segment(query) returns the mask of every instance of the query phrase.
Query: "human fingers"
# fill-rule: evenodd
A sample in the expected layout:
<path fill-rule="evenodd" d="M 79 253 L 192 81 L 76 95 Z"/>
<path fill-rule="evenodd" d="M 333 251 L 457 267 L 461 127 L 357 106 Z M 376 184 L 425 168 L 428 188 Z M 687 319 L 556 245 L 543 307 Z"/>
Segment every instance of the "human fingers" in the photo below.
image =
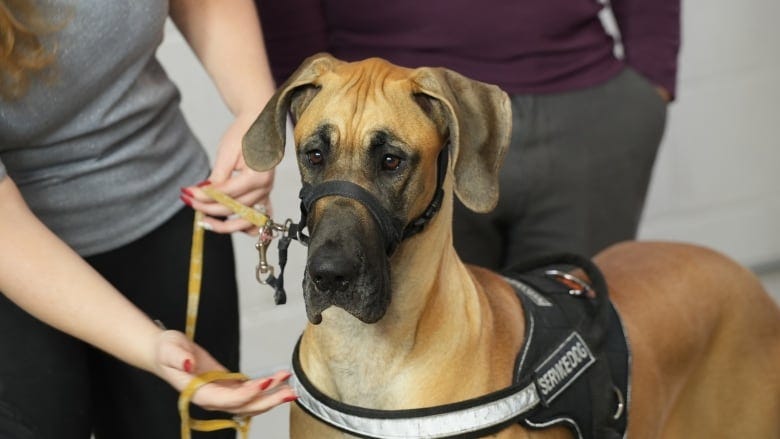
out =
<path fill-rule="evenodd" d="M 185 204 L 211 217 L 228 217 L 234 213 L 231 209 L 201 191 L 197 193 L 191 191 L 187 188 L 182 188 L 180 199 Z M 258 210 L 262 207 L 268 215 L 268 210 L 267 206 L 270 205 L 270 198 L 267 190 L 263 188 L 258 189 L 235 197 L 225 193 L 243 206 L 251 206 Z"/>
<path fill-rule="evenodd" d="M 158 375 L 178 390 L 182 390 L 197 373 L 214 370 L 224 370 L 226 369 L 207 352 L 199 346 L 191 341 L 180 331 L 167 330 L 159 334 L 156 349 L 156 371 Z"/>
<path fill-rule="evenodd" d="M 261 382 L 260 386 L 263 391 L 271 392 L 277 390 L 278 387 L 287 383 L 289 379 L 292 375 L 289 371 L 284 370 L 280 370 L 268 377 L 264 377 Z"/>
<path fill-rule="evenodd" d="M 192 402 L 212 410 L 228 411 L 232 413 L 253 416 L 264 412 L 280 404 L 298 399 L 293 390 L 287 383 L 290 376 L 289 372 L 281 371 L 269 376 L 238 383 L 233 380 L 218 380 L 205 385 L 195 393 Z"/>
<path fill-rule="evenodd" d="M 235 171 L 241 171 L 245 165 L 243 161 L 242 142 L 243 135 L 254 120 L 254 115 L 245 113 L 237 116 L 228 127 L 219 142 L 215 159 L 210 178 L 214 182 L 222 182 L 230 178 Z"/>
<path fill-rule="evenodd" d="M 245 169 L 233 174 L 228 179 L 218 182 L 213 182 L 212 187 L 236 199 L 243 199 L 251 196 L 256 198 L 256 200 L 249 199 L 245 201 L 250 205 L 254 204 L 261 198 L 267 197 L 270 193 L 273 187 L 275 174 L 273 170 L 260 172 L 249 169 Z M 198 199 L 202 198 L 198 192 L 202 192 L 197 186 L 194 191 Z"/>
<path fill-rule="evenodd" d="M 262 413 L 280 404 L 291 402 L 297 400 L 297 396 L 288 381 L 292 374 L 287 371 L 279 371 L 271 376 L 263 379 L 260 385 L 263 390 L 261 397 L 257 398 L 241 407 L 236 407 L 235 410 L 245 415 L 254 416 Z"/>
<path fill-rule="evenodd" d="M 241 415 L 255 416 L 264 413 L 277 406 L 286 403 L 296 401 L 298 397 L 290 386 L 285 383 L 273 392 L 265 394 L 251 402 L 240 410 Z"/>
<path fill-rule="evenodd" d="M 247 205 L 253 205 L 268 197 L 273 187 L 274 177 L 274 171 L 269 171 L 261 173 L 253 171 L 245 171 L 247 172 L 237 173 L 227 180 L 222 182 L 216 183 L 210 180 L 204 181 L 191 186 L 181 188 L 181 194 L 185 202 L 184 198 L 194 201 L 210 204 L 216 203 L 210 195 L 203 189 L 206 186 L 238 200 Z"/>
<path fill-rule="evenodd" d="M 256 400 L 263 397 L 263 392 L 260 386 L 261 380 L 251 380 L 219 379 L 203 385 L 196 390 L 192 396 L 191 402 L 208 410 L 213 410 L 229 412 L 236 414 L 243 414 L 248 412 L 244 408 Z"/>
<path fill-rule="evenodd" d="M 224 219 L 209 217 L 204 217 L 199 225 L 205 229 L 217 233 L 226 234 L 240 231 L 246 233 L 251 236 L 257 236 L 259 233 L 259 228 L 250 222 L 240 217 L 232 216 Z"/>

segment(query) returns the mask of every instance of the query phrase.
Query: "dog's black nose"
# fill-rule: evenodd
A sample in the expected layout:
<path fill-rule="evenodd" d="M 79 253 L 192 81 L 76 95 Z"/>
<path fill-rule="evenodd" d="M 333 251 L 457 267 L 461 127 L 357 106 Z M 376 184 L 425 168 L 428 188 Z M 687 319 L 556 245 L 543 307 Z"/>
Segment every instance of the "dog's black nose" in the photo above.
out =
<path fill-rule="evenodd" d="M 343 292 L 350 286 L 356 274 L 357 264 L 352 258 L 336 256 L 323 252 L 311 257 L 308 263 L 308 268 L 309 276 L 319 291 L 326 292 Z"/>

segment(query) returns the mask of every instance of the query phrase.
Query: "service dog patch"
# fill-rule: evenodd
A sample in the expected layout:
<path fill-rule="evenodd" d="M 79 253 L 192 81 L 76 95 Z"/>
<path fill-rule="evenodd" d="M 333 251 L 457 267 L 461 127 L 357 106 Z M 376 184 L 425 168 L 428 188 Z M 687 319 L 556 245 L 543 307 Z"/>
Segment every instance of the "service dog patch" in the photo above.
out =
<path fill-rule="evenodd" d="M 571 333 L 534 371 L 536 385 L 543 404 L 547 406 L 564 390 L 596 361 L 595 357 L 577 331 Z"/>

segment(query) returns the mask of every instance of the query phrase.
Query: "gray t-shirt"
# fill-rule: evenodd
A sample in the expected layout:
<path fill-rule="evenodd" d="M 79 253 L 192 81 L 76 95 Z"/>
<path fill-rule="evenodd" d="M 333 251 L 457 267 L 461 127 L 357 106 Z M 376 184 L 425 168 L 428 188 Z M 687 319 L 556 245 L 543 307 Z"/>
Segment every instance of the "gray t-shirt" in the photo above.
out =
<path fill-rule="evenodd" d="M 169 3 L 163 0 L 108 1 L 102 0 L 46 0 L 45 16 L 63 27 L 50 37 L 56 44 L 56 63 L 51 80 L 36 82 L 20 101 L 0 102 L 0 179 L 5 173 L 13 179 L 33 212 L 51 229 L 82 255 L 87 256 L 111 250 L 137 239 L 163 223 L 183 206 L 179 199 L 179 188 L 202 180 L 208 176 L 208 157 L 190 131 L 179 108 L 179 93 L 155 58 L 155 52 L 161 41 Z"/>

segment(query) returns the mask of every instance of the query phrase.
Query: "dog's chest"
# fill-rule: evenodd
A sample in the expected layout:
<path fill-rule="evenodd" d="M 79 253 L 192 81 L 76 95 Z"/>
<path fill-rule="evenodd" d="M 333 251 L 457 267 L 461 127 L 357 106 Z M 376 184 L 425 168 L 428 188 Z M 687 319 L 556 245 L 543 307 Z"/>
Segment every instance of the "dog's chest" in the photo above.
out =
<path fill-rule="evenodd" d="M 416 382 L 404 382 L 403 370 L 409 367 L 408 358 L 388 356 L 364 359 L 354 365 L 334 358 L 328 369 L 307 370 L 318 383 L 330 383 L 333 387 L 316 388 L 302 371 L 296 350 L 293 357 L 294 385 L 299 396 L 298 404 L 306 412 L 335 428 L 367 438 L 467 438 L 488 437 L 493 434 L 505 435 L 522 427 L 544 431 L 545 436 L 559 433 L 563 426 L 578 439 L 617 439 L 624 435 L 627 420 L 628 384 L 628 354 L 620 320 L 607 298 L 606 288 L 600 273 L 586 270 L 588 277 L 602 280 L 594 283 L 599 295 L 575 297 L 570 294 L 569 287 L 542 275 L 524 272 L 518 276 L 519 281 L 507 279 L 516 289 L 525 311 L 525 343 L 518 354 L 512 386 L 485 395 L 457 402 L 447 399 L 440 405 L 417 408 L 415 392 L 430 390 L 428 381 L 415 374 Z M 371 349 L 355 345 L 355 352 L 345 357 L 354 358 L 362 352 L 370 355 Z M 448 369 L 445 363 L 436 366 L 443 376 Z M 381 376 L 393 376 L 392 382 L 375 380 Z M 460 371 L 462 380 L 464 375 L 480 371 Z M 334 380 L 352 385 L 335 385 Z"/>

